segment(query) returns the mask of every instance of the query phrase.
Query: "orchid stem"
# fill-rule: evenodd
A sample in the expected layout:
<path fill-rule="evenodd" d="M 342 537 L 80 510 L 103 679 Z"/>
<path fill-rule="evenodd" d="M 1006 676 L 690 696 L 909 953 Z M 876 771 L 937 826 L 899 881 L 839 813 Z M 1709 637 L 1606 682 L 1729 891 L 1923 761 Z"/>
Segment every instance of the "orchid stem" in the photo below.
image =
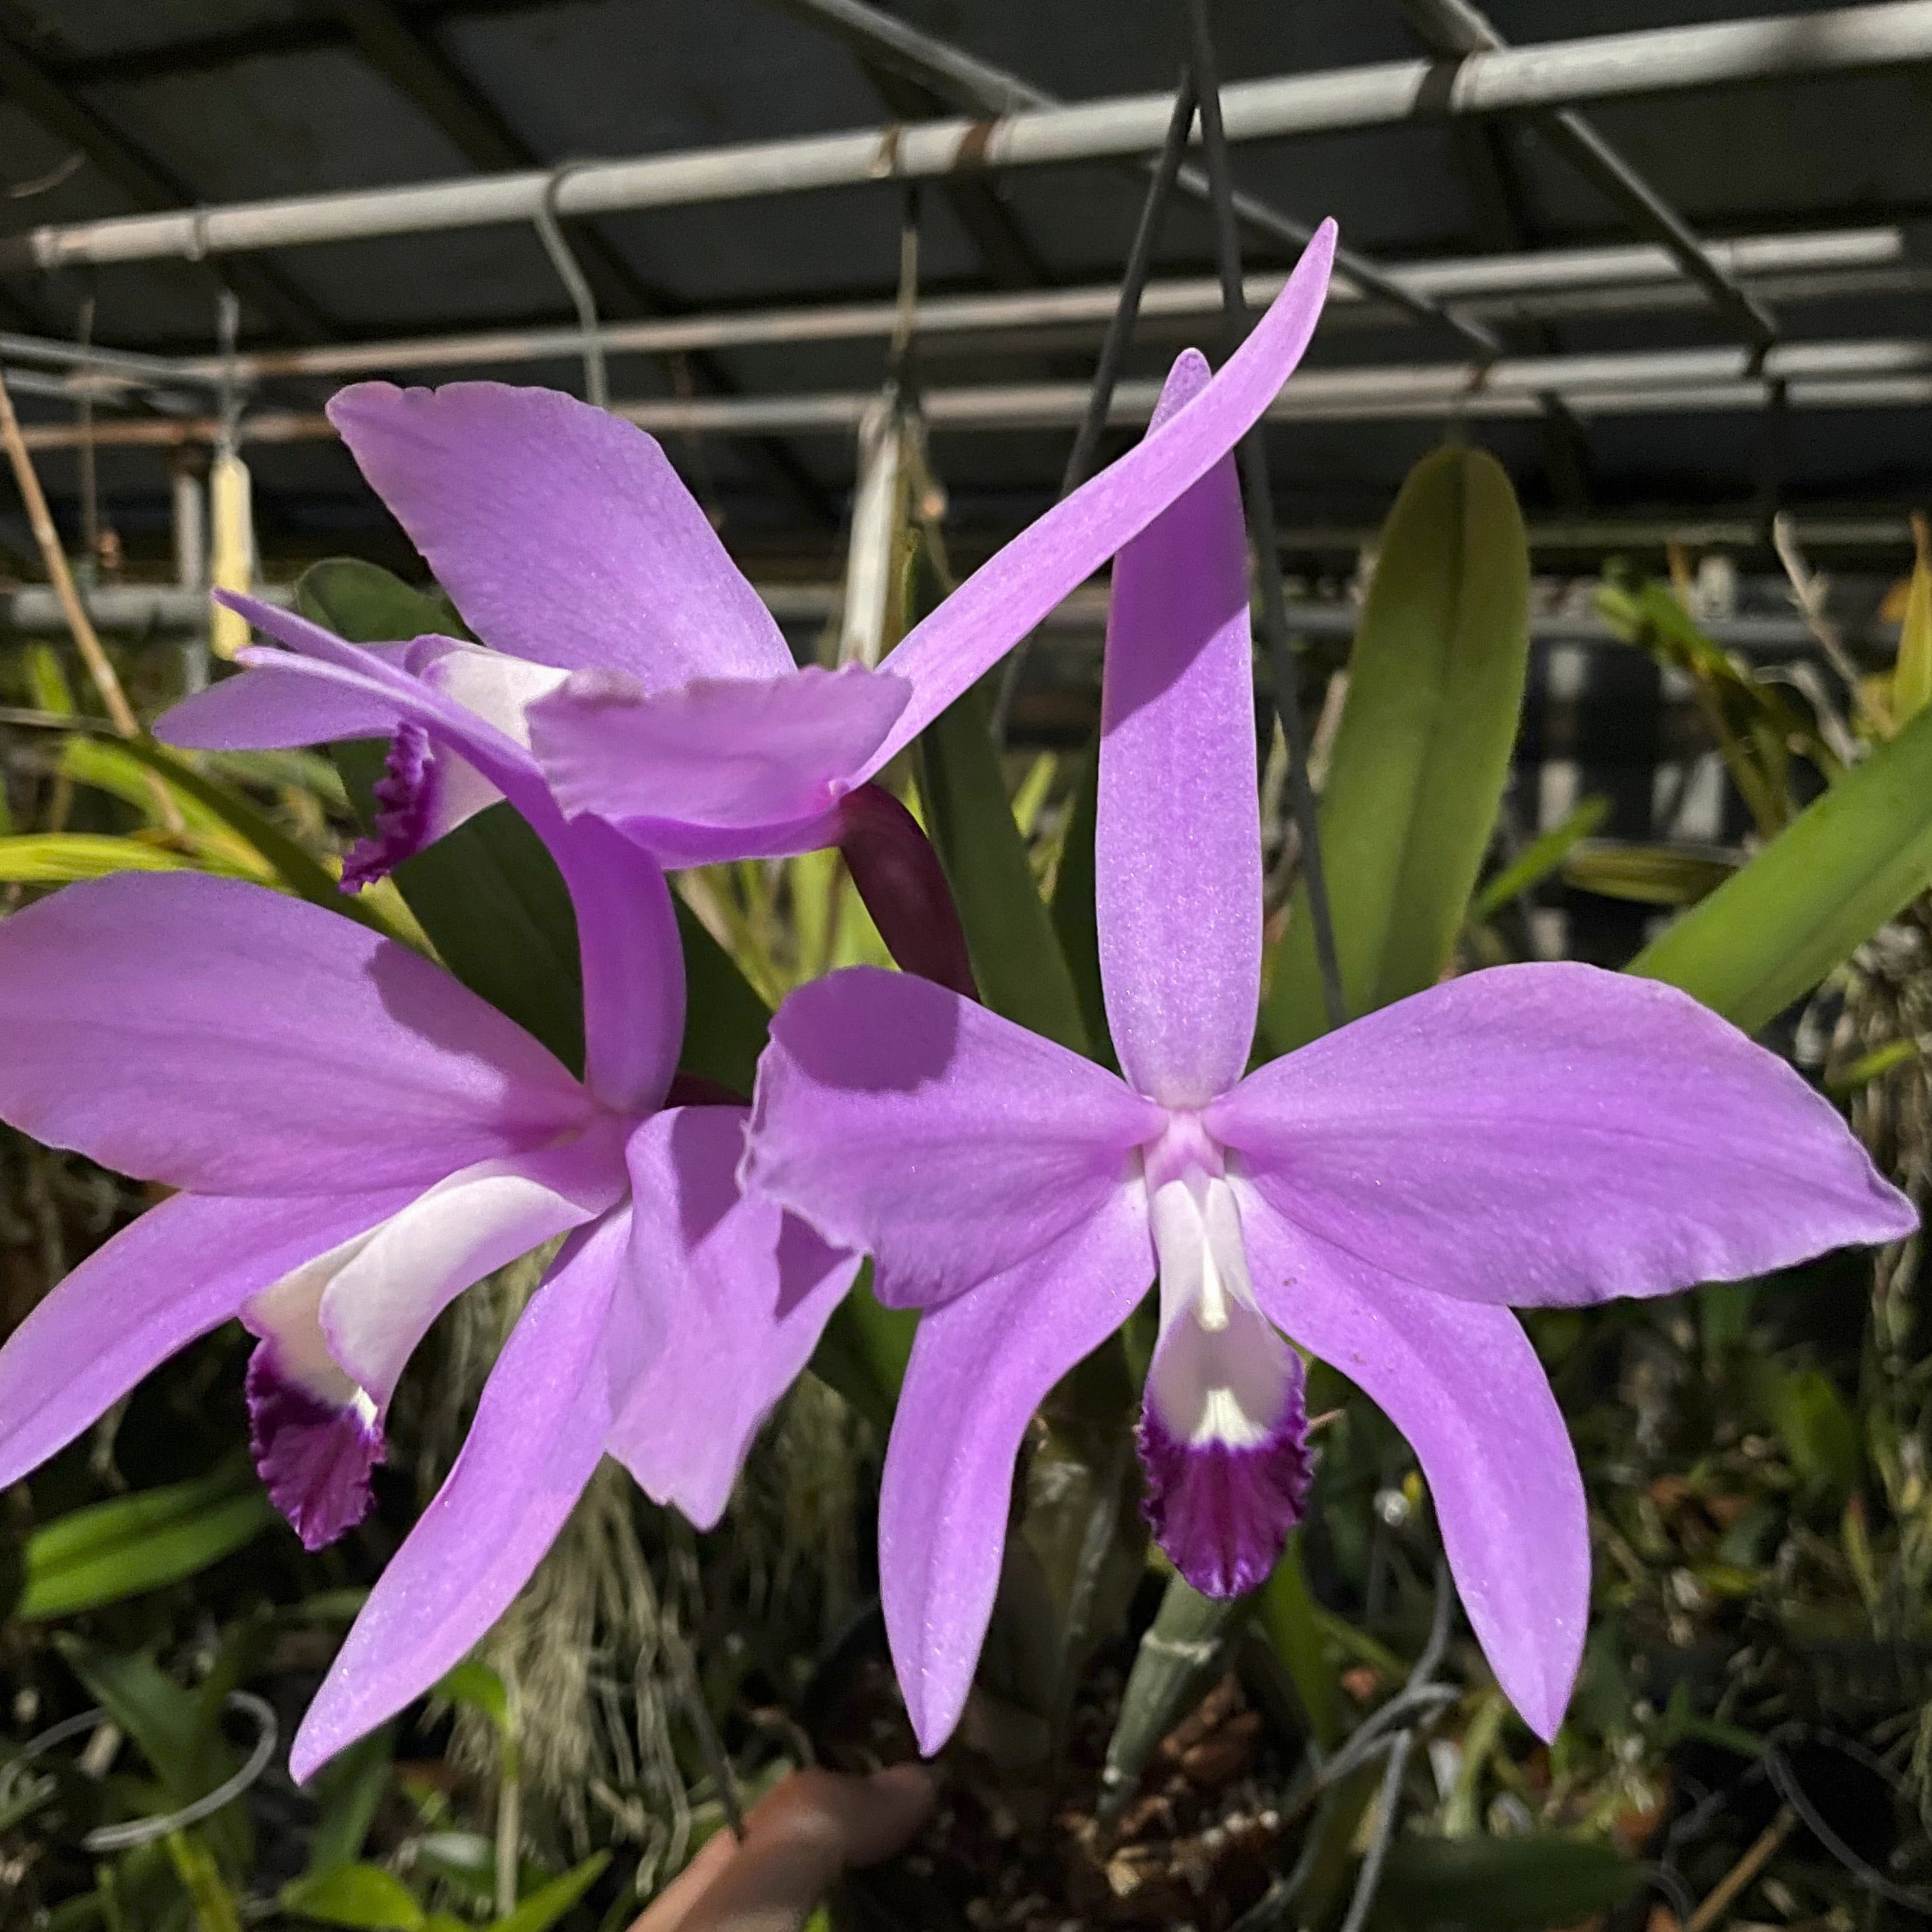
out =
<path fill-rule="evenodd" d="M 1064 501 L 1089 475 L 1110 412 L 1112 396 L 1133 332 L 1166 207 L 1180 168 L 1196 106 L 1192 72 L 1183 73 L 1164 143 L 1142 206 L 1126 263 L 1118 301 L 1107 325 L 1085 412 L 1064 472 L 1059 495 Z M 1028 632 L 1010 653 L 997 690 L 990 734 L 997 748 L 1006 746 L 1012 706 L 1030 650 L 1039 633 Z"/>
<path fill-rule="evenodd" d="M 1302 845 L 1302 864 L 1315 951 L 1329 1027 L 1339 1028 L 1348 1018 L 1320 846 L 1315 797 L 1309 773 L 1306 734 L 1299 704 L 1298 675 L 1288 643 L 1280 551 L 1263 424 L 1258 422 L 1241 441 L 1239 459 L 1261 591 L 1262 624 L 1276 706 L 1288 748 L 1289 800 Z M 1214 216 L 1216 258 L 1229 335 L 1237 340 L 1246 332 L 1247 318 L 1228 154 L 1220 104 L 1218 75 L 1205 0 L 1188 0 L 1192 68 Z"/>

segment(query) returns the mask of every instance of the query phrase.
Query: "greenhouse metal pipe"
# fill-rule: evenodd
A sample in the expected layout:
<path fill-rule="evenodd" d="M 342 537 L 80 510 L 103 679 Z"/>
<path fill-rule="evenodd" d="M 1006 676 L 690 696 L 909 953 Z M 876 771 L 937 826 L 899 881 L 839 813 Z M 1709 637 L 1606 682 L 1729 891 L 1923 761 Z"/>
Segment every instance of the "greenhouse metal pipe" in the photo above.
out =
<path fill-rule="evenodd" d="M 1562 107 L 1534 116 L 1532 122 L 1550 146 L 1617 206 L 1640 234 L 1646 235 L 1669 250 L 1689 278 L 1761 354 L 1778 337 L 1778 326 L 1768 310 L 1738 284 L 1682 217 L 1582 116 L 1572 109 Z M 1497 52 L 1509 44 L 1471 0 L 1400 0 L 1403 10 L 1419 34 L 1436 52 L 1456 57 Z"/>
<path fill-rule="evenodd" d="M 1390 272 L 1416 290 L 1469 302 L 1627 293 L 1630 305 L 1676 303 L 1688 292 L 1678 268 L 1662 248 L 1638 243 L 1421 262 Z M 339 376 L 577 358 L 584 346 L 582 331 L 573 327 L 541 326 L 477 331 L 240 354 L 232 364 L 235 379 L 244 382 L 284 376 Z M 605 325 L 597 333 L 605 354 L 649 354 L 816 341 L 890 339 L 898 315 L 895 302 L 881 300 L 710 314 Z M 1896 268 L 1908 261 L 1903 231 L 1894 226 L 1739 238 L 1708 245 L 1730 272 L 1752 278 L 1806 273 L 1844 278 L 1840 292 L 1859 292 L 1861 272 Z M 1104 323 L 1118 303 L 1118 286 L 1107 284 L 1074 289 L 926 297 L 916 307 L 914 329 L 927 337 Z M 44 338 L 0 333 L 0 358 L 78 369 L 136 388 L 152 382 L 218 383 L 230 367 L 221 357 L 139 356 Z M 1178 317 L 1218 314 L 1222 295 L 1214 277 L 1150 282 L 1142 298 L 1142 316 Z M 1286 284 L 1286 274 L 1266 272 L 1244 278 L 1249 304 L 1264 308 Z M 1350 284 L 1334 284 L 1330 303 L 1352 307 L 1364 299 Z M 1823 280 L 1810 293 L 1826 295 L 1834 285 Z"/>
<path fill-rule="evenodd" d="M 1493 364 L 1382 365 L 1300 371 L 1268 412 L 1270 420 L 1369 421 L 1535 414 L 1542 394 L 1557 393 L 1581 414 L 1636 414 L 1762 409 L 1779 382 L 1794 407 L 1917 406 L 1932 400 L 1932 339 L 1780 345 L 1760 374 L 1748 374 L 1750 352 L 1742 347 L 1506 359 Z M 614 412 L 658 434 L 852 434 L 877 398 L 870 391 L 650 400 L 614 404 Z M 1087 384 L 1066 382 L 931 388 L 921 399 L 927 426 L 944 433 L 1077 424 L 1088 404 Z M 90 437 L 95 447 L 176 447 L 213 442 L 220 430 L 217 418 L 136 418 L 94 424 Z M 256 444 L 313 441 L 333 436 L 333 428 L 321 412 L 260 411 L 242 418 L 240 440 Z M 1160 392 L 1157 381 L 1141 380 L 1118 385 L 1108 422 L 1130 426 L 1148 422 Z M 40 424 L 23 430 L 29 448 L 73 449 L 88 439 L 76 425 Z"/>
<path fill-rule="evenodd" d="M 0 272 L 166 258 L 194 260 L 252 250 L 532 221 L 548 198 L 564 218 L 998 168 L 1138 157 L 1159 149 L 1172 103 L 1166 94 L 1103 99 L 983 121 L 955 119 L 686 151 L 573 166 L 561 180 L 545 170 L 38 227 L 0 244 Z M 1932 62 L 1932 0 L 1894 0 L 1812 14 L 1636 31 L 1474 53 L 1456 62 L 1412 60 L 1231 83 L 1222 103 L 1228 138 L 1250 141 L 1572 105 L 1654 93 Z"/>
<path fill-rule="evenodd" d="M 100 628 L 115 632 L 178 635 L 205 628 L 209 609 L 206 592 L 173 585 L 98 586 L 83 595 L 89 614 Z M 1808 650 L 1812 637 L 1803 620 L 1796 616 L 1749 615 L 1702 621 L 1701 628 L 1719 644 L 1747 650 Z M 823 625 L 838 616 L 842 589 L 836 584 L 778 583 L 757 586 L 759 598 L 778 622 L 801 626 Z M 32 584 L 0 592 L 0 630 L 28 634 L 58 630 L 63 620 L 51 586 Z M 1303 637 L 1335 639 L 1352 637 L 1360 620 L 1357 606 L 1333 600 L 1304 598 L 1288 601 L 1286 610 L 1290 628 Z M 1090 585 L 1077 591 L 1047 616 L 1046 628 L 1060 633 L 1092 634 L 1104 628 L 1108 598 L 1104 586 Z M 1544 642 L 1616 642 L 1618 636 L 1600 616 L 1586 614 L 1540 615 L 1532 620 L 1532 637 Z M 292 585 L 259 586 L 253 594 L 266 602 L 286 607 L 294 602 Z M 1874 626 L 1874 641 L 1892 642 L 1896 627 Z M 1811 526 L 1799 524 L 1801 538 L 1812 537 Z M 1745 529 L 1742 542 L 1754 542 L 1755 530 Z M 1910 541 L 1901 520 L 1900 542 Z"/>
<path fill-rule="evenodd" d="M 892 68 L 962 107 L 996 116 L 1064 106 L 1061 99 L 934 36 L 929 35 L 862 0 L 777 0 L 785 9 L 840 37 L 868 58 Z M 1334 256 L 1336 275 L 1367 293 L 1384 300 L 1418 322 L 1442 327 L 1461 337 L 1483 356 L 1500 352 L 1501 344 L 1488 330 L 1452 313 L 1390 275 L 1382 265 L 1343 245 Z M 1306 245 L 1316 225 L 1282 212 L 1255 196 L 1236 191 L 1232 196 L 1235 215 L 1244 226 L 1298 250 Z M 1173 176 L 1174 190 L 1200 204 L 1211 202 L 1212 186 L 1206 170 L 1184 165 Z"/>

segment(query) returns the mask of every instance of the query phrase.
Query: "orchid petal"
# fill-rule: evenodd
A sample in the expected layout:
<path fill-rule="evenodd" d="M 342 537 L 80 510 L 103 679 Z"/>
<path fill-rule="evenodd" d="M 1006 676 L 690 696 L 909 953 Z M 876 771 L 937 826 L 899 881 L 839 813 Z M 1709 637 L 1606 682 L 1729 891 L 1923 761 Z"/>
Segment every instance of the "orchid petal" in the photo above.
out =
<path fill-rule="evenodd" d="M 305 676 L 340 692 L 357 692 L 366 700 L 386 693 L 394 706 L 391 725 L 412 718 L 437 740 L 465 758 L 548 838 L 559 816 L 540 771 L 524 745 L 446 693 L 410 666 L 432 667 L 449 652 L 465 649 L 460 640 L 430 636 L 411 640 L 402 654 L 356 645 L 298 614 L 240 594 L 219 592 L 215 598 L 284 646 L 283 652 L 249 647 L 239 655 L 252 675 L 266 670 L 280 677 Z"/>
<path fill-rule="evenodd" d="M 298 655 L 244 652 L 251 662 L 271 658 L 274 668 L 344 688 L 391 695 L 398 721 L 410 720 L 454 751 L 505 795 L 548 845 L 563 874 L 576 911 L 583 977 L 588 1084 L 611 1106 L 627 1108 L 652 1106 L 662 1097 L 674 1069 L 683 1030 L 684 992 L 681 948 L 668 887 L 654 860 L 598 821 L 566 822 L 533 761 L 522 746 L 435 687 L 434 666 L 466 647 L 450 639 L 416 640 L 412 661 L 425 667 L 418 677 L 299 617 L 240 597 L 224 601 Z"/>
<path fill-rule="evenodd" d="M 29 1313 L 0 1351 L 0 1487 L 14 1483 L 73 1440 L 165 1358 L 236 1315 L 250 1296 L 312 1258 L 367 1230 L 408 1203 L 410 1190 L 287 1199 L 174 1197 L 147 1210 L 66 1276 Z"/>
<path fill-rule="evenodd" d="M 1574 1682 L 1588 1621 L 1591 1561 L 1584 1492 L 1574 1452 L 1546 1378 L 1518 1320 L 1510 1312 L 1427 1294 L 1288 1225 L 1255 1190 L 1235 1181 L 1252 1279 L 1261 1307 L 1290 1337 L 1358 1384 L 1408 1439 L 1431 1490 L 1446 1554 L 1467 1615 L 1502 1689 L 1531 1727 L 1546 1740 L 1554 1738 Z"/>
<path fill-rule="evenodd" d="M 1225 457 L 1122 550 L 1115 563 L 1105 657 L 1095 886 L 1100 962 L 1110 1028 L 1126 1078 L 1142 1092 L 1170 1107 L 1199 1107 L 1239 1081 L 1248 1060 L 1259 994 L 1262 943 L 1260 833 L 1245 526 L 1234 460 Z M 1190 350 L 1174 363 L 1154 417 L 1155 432 L 1208 385 L 1206 361 Z"/>
<path fill-rule="evenodd" d="M 798 1214 L 835 1246 L 870 1252 L 877 1263 L 876 1293 L 890 1306 L 937 1304 L 1015 1265 L 1094 1218 L 1127 1182 L 1132 1150 L 1160 1130 L 1163 1116 L 1108 1072 L 950 991 L 914 976 L 854 967 L 794 991 L 776 1015 L 760 1066 L 745 1173 L 747 1185 Z"/>
<path fill-rule="evenodd" d="M 572 673 L 464 640 L 439 639 L 442 648 L 412 660 L 407 668 L 435 688 L 484 720 L 514 742 L 527 748 L 530 741 L 527 707 L 566 684 Z"/>
<path fill-rule="evenodd" d="M 917 1330 L 888 1446 L 880 1486 L 879 1540 L 880 1588 L 888 1640 L 920 1750 L 934 1754 L 956 1726 L 968 1691 L 997 1591 L 1019 1444 L 1035 1410 L 1056 1382 L 1127 1318 L 1146 1288 L 1154 1264 L 1142 1192 L 1123 1187 L 1058 1241 L 968 1294 L 926 1312 Z"/>
<path fill-rule="evenodd" d="M 222 751 L 296 748 L 336 740 L 388 736 L 395 726 L 392 710 L 374 694 L 320 685 L 314 680 L 273 668 L 242 670 L 180 700 L 160 715 L 153 728 L 157 737 L 176 747 Z M 369 646 L 376 654 L 399 658 L 406 646 Z"/>
<path fill-rule="evenodd" d="M 746 1108 L 701 1106 L 667 1109 L 643 1123 L 627 1148 L 634 1196 L 632 1249 L 625 1288 L 655 1304 L 644 1331 L 658 1338 L 612 1431 L 608 1446 L 655 1502 L 674 1504 L 700 1529 L 717 1522 L 758 1430 L 803 1369 L 826 1322 L 857 1273 L 859 1257 L 828 1247 L 800 1222 L 768 1202 L 740 1193 L 735 1175 L 743 1150 Z"/>
<path fill-rule="evenodd" d="M 549 665 L 626 670 L 653 691 L 699 677 L 770 676 L 792 662 L 782 634 L 655 440 L 631 424 L 558 392 L 490 382 L 460 382 L 426 390 L 370 382 L 340 392 L 327 410 L 364 472 L 476 633 L 498 649 Z"/>
<path fill-rule="evenodd" d="M 373 1233 L 334 1270 L 320 1293 L 316 1316 L 332 1357 L 384 1411 L 411 1354 L 437 1316 L 462 1290 L 545 1242 L 608 1212 L 626 1192 L 618 1122 L 611 1120 L 567 1145 L 480 1164 L 443 1180 Z"/>
<path fill-rule="evenodd" d="M 581 673 L 531 709 L 532 744 L 560 804 L 572 816 L 590 812 L 613 821 L 657 820 L 740 832 L 815 818 L 830 811 L 907 702 L 910 688 L 898 676 L 851 664 L 835 672 L 814 666 L 765 679 L 703 680 L 674 690 L 650 692 L 622 674 Z"/>
<path fill-rule="evenodd" d="M 860 778 L 870 778 L 1076 589 L 1226 454 L 1272 404 L 1311 339 L 1324 300 L 1336 241 L 1335 224 L 1324 220 L 1311 238 L 1282 292 L 1210 384 L 1192 401 L 1121 458 L 1046 512 L 973 574 L 903 640 L 889 659 L 890 668 L 913 684 L 915 694 Z"/>
<path fill-rule="evenodd" d="M 1258 1191 L 1294 1224 L 1413 1284 L 1472 1300 L 1524 1306 L 1587 1304 L 1617 1295 L 1651 1295 L 1780 1268 L 1840 1246 L 1900 1238 L 1917 1225 L 1910 1204 L 1882 1180 L 1834 1109 L 1786 1065 L 1674 988 L 1574 962 L 1498 968 L 1450 981 L 1374 1013 L 1260 1070 L 1205 1114 L 1208 1131 L 1238 1154 Z"/>
<path fill-rule="evenodd" d="M 546 1144 L 585 1123 L 592 1102 L 562 1066 L 530 1036 L 420 956 L 329 911 L 242 881 L 210 877 L 128 875 L 70 886 L 0 922 L 0 1116 L 51 1145 L 75 1148 L 115 1170 L 206 1193 L 333 1195 L 440 1180 L 457 1168 Z"/>
<path fill-rule="evenodd" d="M 575 1235 L 518 1321 L 484 1387 L 472 1427 L 449 1475 L 376 1585 L 305 1718 L 291 1750 L 291 1772 L 304 1782 L 322 1762 L 420 1696 L 464 1656 L 506 1608 L 550 1546 L 596 1467 L 622 1391 L 614 1389 L 603 1352 L 610 1306 L 628 1236 L 628 1214 L 620 1211 Z"/>

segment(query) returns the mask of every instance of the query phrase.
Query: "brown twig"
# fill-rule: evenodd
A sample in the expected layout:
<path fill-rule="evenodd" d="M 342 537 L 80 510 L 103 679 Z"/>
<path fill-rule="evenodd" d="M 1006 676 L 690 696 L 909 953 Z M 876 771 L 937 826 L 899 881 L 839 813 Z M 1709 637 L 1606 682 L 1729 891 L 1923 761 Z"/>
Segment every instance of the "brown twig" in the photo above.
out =
<path fill-rule="evenodd" d="M 3 440 L 37 546 L 80 655 L 116 733 L 124 739 L 140 736 L 142 730 L 117 675 L 92 626 L 74 582 L 12 404 L 3 371 L 0 370 L 0 441 Z M 163 823 L 170 831 L 180 832 L 184 823 L 177 803 L 158 774 L 148 778 Z"/>
<path fill-rule="evenodd" d="M 1798 1823 L 1798 1813 L 1788 1804 L 1783 1806 L 1766 1829 L 1697 1908 L 1684 1928 L 1682 1932 L 1707 1932 L 1757 1876 Z"/>

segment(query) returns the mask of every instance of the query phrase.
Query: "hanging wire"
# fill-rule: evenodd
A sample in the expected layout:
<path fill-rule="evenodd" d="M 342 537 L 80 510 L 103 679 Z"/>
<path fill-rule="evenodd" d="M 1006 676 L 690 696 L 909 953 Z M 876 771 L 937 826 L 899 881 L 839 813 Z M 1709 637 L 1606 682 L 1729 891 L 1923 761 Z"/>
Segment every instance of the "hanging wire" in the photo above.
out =
<path fill-rule="evenodd" d="M 1160 155 L 1144 196 L 1126 263 L 1118 301 L 1107 325 L 1085 412 L 1063 475 L 1058 496 L 1064 500 L 1089 476 L 1110 412 L 1112 395 L 1132 335 L 1165 211 L 1180 170 L 1196 105 L 1191 69 L 1181 77 Z M 1026 661 L 1040 633 L 1035 631 L 1021 640 L 1009 657 L 998 692 L 990 731 L 996 746 L 1005 746 L 1011 711 Z"/>
<path fill-rule="evenodd" d="M 202 1796 L 170 1813 L 96 1827 L 81 1839 L 82 1849 L 92 1852 L 126 1850 L 153 1842 L 214 1814 L 242 1795 L 262 1774 L 275 1752 L 280 1730 L 274 1709 L 262 1697 L 245 1690 L 230 1692 L 224 1702 L 226 1709 L 245 1714 L 256 1726 L 256 1738 L 246 1762 L 231 1777 Z M 0 1775 L 0 1803 L 11 1800 L 20 1770 L 55 1747 L 82 1735 L 91 1736 L 111 1725 L 107 1712 L 98 1707 L 59 1722 L 34 1738 L 12 1758 Z"/>
<path fill-rule="evenodd" d="M 1433 1681 L 1446 1652 L 1456 1597 L 1445 1562 L 1438 1559 L 1430 1630 L 1424 1648 L 1400 1693 L 1355 1728 L 1342 1745 L 1309 1778 L 1282 1807 L 1283 1824 L 1292 1823 L 1364 1766 L 1388 1754 L 1374 1838 L 1360 1869 L 1344 1932 L 1358 1932 L 1372 1906 L 1388 1844 L 1394 1834 L 1400 1786 L 1418 1725 L 1459 1698 L 1456 1687 Z M 1234 1922 L 1229 1932 L 1270 1932 L 1283 1922 L 1323 1851 L 1329 1811 L 1326 1807 L 1310 1831 L 1296 1864 Z"/>
<path fill-rule="evenodd" d="M 580 328 L 580 350 L 584 368 L 586 400 L 600 410 L 608 408 L 609 394 L 604 351 L 594 292 L 563 232 L 556 208 L 561 185 L 572 172 L 586 164 L 580 161 L 563 163 L 550 172 L 532 218 L 537 232 L 575 308 Z"/>
<path fill-rule="evenodd" d="M 1262 423 L 1256 423 L 1240 445 L 1240 463 L 1260 584 L 1262 628 L 1277 707 L 1288 750 L 1290 802 L 1302 847 L 1302 867 L 1315 952 L 1330 1028 L 1339 1028 L 1348 1018 L 1324 874 L 1314 795 L 1309 776 L 1306 734 L 1300 708 L 1297 668 L 1288 641 L 1280 550 Z M 1205 0 L 1188 0 L 1192 71 L 1200 116 L 1202 139 L 1212 194 L 1218 265 L 1229 333 L 1236 340 L 1246 332 L 1247 316 L 1228 148 L 1220 110 L 1218 74 Z"/>
<path fill-rule="evenodd" d="M 82 552 L 88 584 L 92 584 L 100 561 L 100 523 L 97 454 L 94 437 L 94 398 L 92 381 L 83 376 L 77 414 L 80 434 L 79 460 L 82 528 Z M 76 341 L 82 352 L 91 348 L 96 314 L 96 297 L 91 291 L 80 303 Z"/>

